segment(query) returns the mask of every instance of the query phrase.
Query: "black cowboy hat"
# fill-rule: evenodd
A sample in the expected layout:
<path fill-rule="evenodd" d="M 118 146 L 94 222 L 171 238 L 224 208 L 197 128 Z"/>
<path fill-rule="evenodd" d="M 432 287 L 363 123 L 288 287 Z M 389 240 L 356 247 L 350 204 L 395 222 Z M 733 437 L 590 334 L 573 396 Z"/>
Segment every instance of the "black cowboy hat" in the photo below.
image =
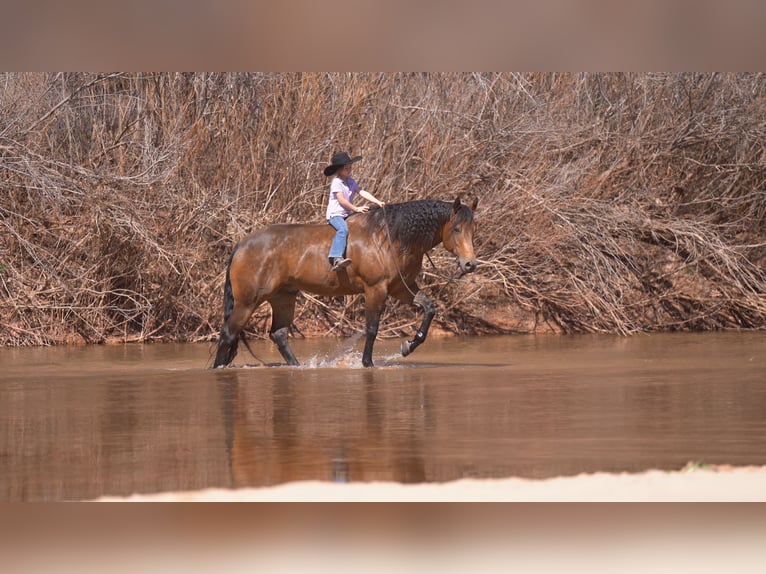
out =
<path fill-rule="evenodd" d="M 334 154 L 331 160 L 331 164 L 324 169 L 324 175 L 328 177 L 336 173 L 336 171 L 341 167 L 353 163 L 362 159 L 362 156 L 356 156 L 352 159 L 346 151 Z"/>

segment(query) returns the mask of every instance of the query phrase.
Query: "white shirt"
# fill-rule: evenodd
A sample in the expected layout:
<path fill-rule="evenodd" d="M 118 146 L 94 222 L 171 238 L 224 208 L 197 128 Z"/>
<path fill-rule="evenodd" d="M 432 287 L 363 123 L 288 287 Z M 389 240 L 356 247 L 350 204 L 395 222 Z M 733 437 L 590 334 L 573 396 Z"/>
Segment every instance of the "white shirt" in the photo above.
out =
<path fill-rule="evenodd" d="M 335 177 L 332 181 L 330 187 L 330 197 L 326 213 L 326 218 L 328 221 L 331 217 L 338 216 L 345 218 L 349 216 L 350 212 L 341 205 L 338 200 L 336 194 L 341 193 L 352 204 L 356 194 L 361 188 L 353 178 L 347 177 L 347 184 L 339 177 Z"/>

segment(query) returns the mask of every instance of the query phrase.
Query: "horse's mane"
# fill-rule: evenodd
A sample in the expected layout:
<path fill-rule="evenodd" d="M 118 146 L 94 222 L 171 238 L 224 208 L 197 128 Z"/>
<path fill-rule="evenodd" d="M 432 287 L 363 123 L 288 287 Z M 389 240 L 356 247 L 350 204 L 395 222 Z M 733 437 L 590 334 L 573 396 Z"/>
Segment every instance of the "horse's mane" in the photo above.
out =
<path fill-rule="evenodd" d="M 384 208 L 374 207 L 368 212 L 366 220 L 367 232 L 371 234 L 377 230 L 382 230 L 383 236 L 398 245 L 400 251 L 412 251 L 421 250 L 425 252 L 433 246 L 436 235 L 443 224 L 450 218 L 453 208 L 453 203 L 436 200 L 426 199 L 393 204 L 386 204 Z M 470 217 L 470 210 L 465 207 L 458 211 L 457 221 L 460 222 Z"/>

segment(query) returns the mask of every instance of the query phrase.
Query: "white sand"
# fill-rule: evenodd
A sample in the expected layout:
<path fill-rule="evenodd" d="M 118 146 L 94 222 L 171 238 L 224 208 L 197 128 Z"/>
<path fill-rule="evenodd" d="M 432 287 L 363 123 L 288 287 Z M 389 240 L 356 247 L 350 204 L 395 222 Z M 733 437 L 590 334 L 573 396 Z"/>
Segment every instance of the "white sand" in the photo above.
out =
<path fill-rule="evenodd" d="M 481 480 L 469 479 L 443 483 L 406 484 L 379 482 L 342 484 L 316 481 L 294 482 L 271 487 L 238 489 L 209 489 L 187 492 L 171 492 L 121 497 L 101 497 L 99 501 L 197 501 L 308 502 L 312 501 L 333 502 L 477 502 L 494 501 L 517 502 L 615 502 L 718 501 L 722 502 L 745 501 L 749 502 L 766 501 L 766 467 L 711 467 L 707 468 L 691 468 L 672 472 L 653 470 L 635 474 L 617 474 L 599 473 L 540 480 L 514 478 Z"/>

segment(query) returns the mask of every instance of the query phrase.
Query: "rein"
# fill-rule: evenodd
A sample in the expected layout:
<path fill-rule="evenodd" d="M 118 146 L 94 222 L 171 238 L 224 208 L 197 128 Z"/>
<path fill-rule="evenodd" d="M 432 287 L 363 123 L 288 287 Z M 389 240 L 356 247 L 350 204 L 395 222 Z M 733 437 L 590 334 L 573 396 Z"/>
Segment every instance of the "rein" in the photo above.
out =
<path fill-rule="evenodd" d="M 434 269 L 436 275 L 442 279 L 448 282 L 453 281 L 456 277 L 458 278 L 462 277 L 465 273 L 461 272 L 458 276 L 454 275 L 448 276 L 442 273 L 432 260 L 429 253 L 427 251 L 425 254 Z"/>

